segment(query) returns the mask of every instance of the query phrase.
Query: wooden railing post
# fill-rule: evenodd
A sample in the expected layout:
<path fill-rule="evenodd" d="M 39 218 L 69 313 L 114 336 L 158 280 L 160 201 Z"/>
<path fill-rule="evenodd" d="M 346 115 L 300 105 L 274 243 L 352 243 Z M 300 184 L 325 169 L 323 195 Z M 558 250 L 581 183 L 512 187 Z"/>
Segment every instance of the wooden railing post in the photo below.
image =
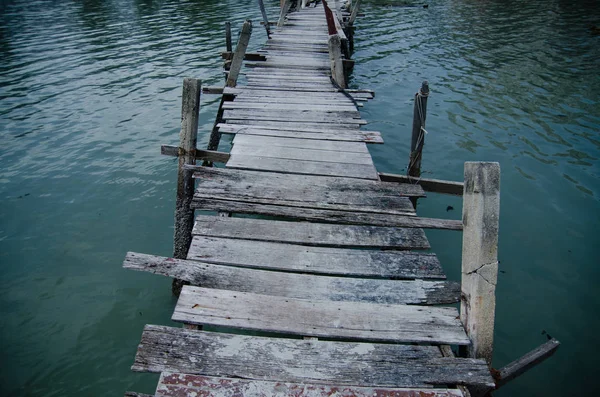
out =
<path fill-rule="evenodd" d="M 179 259 L 186 259 L 188 250 L 191 243 L 194 220 L 194 211 L 190 205 L 193 197 L 195 185 L 191 171 L 185 169 L 184 165 L 194 165 L 196 161 L 196 150 L 201 87 L 201 81 L 193 78 L 185 78 L 183 84 L 181 127 L 178 160 L 178 170 L 174 240 L 174 252 L 173 257 Z M 173 282 L 173 292 L 178 295 L 184 282 L 176 279 Z"/>
<path fill-rule="evenodd" d="M 339 35 L 335 34 L 329 36 L 328 44 L 329 48 L 329 52 L 331 65 L 331 74 L 335 82 L 342 88 L 346 88 L 346 85 L 341 50 L 341 40 Z"/>
<path fill-rule="evenodd" d="M 259 6 L 261 13 L 263 21 L 264 26 L 269 40 L 271 38 L 270 31 L 270 27 L 266 11 L 263 0 L 258 0 Z"/>
<path fill-rule="evenodd" d="M 242 65 L 249 42 L 252 31 L 252 23 L 250 20 L 246 20 L 243 25 L 240 35 L 231 63 L 225 86 L 228 87 L 235 87 L 237 83 L 237 79 L 241 70 Z M 214 125 L 210 135 L 207 150 L 217 150 L 220 142 L 221 135 L 217 126 L 222 121 L 223 113 L 223 104 L 227 96 L 223 95 L 221 99 Z"/>
<path fill-rule="evenodd" d="M 466 162 L 464 169 L 463 216 L 463 237 L 461 283 L 461 304 L 460 317 L 465 329 L 471 340 L 472 344 L 466 348 L 466 356 L 473 358 L 483 358 L 491 365 L 492 360 L 495 306 L 495 290 L 497 281 L 498 265 L 498 241 L 499 219 L 500 189 L 500 167 L 498 163 L 490 162 Z"/>
<path fill-rule="evenodd" d="M 250 20 L 246 20 L 243 25 L 237 45 L 233 57 L 228 77 L 226 83 L 226 87 L 235 87 L 237 83 L 237 79 L 241 70 L 242 65 L 243 61 L 249 42 L 252 31 L 252 23 Z"/>
<path fill-rule="evenodd" d="M 280 16 L 278 20 L 277 27 L 281 27 L 283 26 L 285 22 L 285 18 L 291 7 L 291 0 L 282 0 L 280 14 Z"/>
<path fill-rule="evenodd" d="M 425 126 L 427 105 L 427 101 L 429 93 L 429 86 L 427 81 L 423 81 L 422 85 L 418 93 L 415 94 L 415 99 L 413 113 L 413 120 L 411 144 L 411 148 L 408 168 L 407 173 L 408 176 L 418 178 L 421 174 L 421 165 L 422 153 L 425 136 Z"/>

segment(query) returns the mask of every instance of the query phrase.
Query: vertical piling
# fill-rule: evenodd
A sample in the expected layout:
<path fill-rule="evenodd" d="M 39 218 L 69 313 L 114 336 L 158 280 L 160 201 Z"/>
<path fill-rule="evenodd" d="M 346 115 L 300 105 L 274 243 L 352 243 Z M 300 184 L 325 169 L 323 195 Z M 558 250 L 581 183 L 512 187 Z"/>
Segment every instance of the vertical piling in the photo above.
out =
<path fill-rule="evenodd" d="M 226 48 L 227 52 L 231 52 L 232 51 L 232 47 L 231 28 L 231 23 L 229 22 L 225 22 L 226 43 Z"/>
<path fill-rule="evenodd" d="M 174 240 L 174 252 L 173 257 L 179 259 L 186 259 L 188 250 L 191 243 L 194 220 L 194 210 L 190 208 L 195 186 L 191 171 L 185 169 L 183 165 L 194 165 L 196 161 L 196 150 L 198 123 L 200 104 L 201 81 L 193 78 L 185 78 L 183 84 L 181 127 L 178 160 L 178 170 Z M 184 281 L 175 279 L 172 286 L 174 294 L 179 294 Z"/>
<path fill-rule="evenodd" d="M 427 105 L 427 101 L 429 93 L 429 86 L 427 81 L 423 81 L 422 85 L 418 93 L 415 94 L 415 99 L 413 113 L 413 120 L 411 144 L 410 158 L 407 173 L 408 176 L 417 178 L 421 176 L 421 163 L 425 134 L 425 126 Z"/>
<path fill-rule="evenodd" d="M 461 303 L 460 318 L 471 340 L 472 344 L 462 351 L 467 357 L 484 359 L 491 365 L 492 360 L 495 306 L 495 290 L 497 281 L 498 263 L 498 243 L 500 188 L 500 167 L 498 163 L 492 162 L 466 162 L 464 169 L 463 217 L 463 237 L 461 283 Z"/>

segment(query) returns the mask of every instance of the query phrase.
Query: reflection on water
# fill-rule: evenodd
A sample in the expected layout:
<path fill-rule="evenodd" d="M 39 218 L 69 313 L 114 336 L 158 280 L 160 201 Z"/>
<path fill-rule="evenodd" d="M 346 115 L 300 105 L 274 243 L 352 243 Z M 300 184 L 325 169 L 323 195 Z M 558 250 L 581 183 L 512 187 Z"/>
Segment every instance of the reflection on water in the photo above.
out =
<path fill-rule="evenodd" d="M 174 302 L 170 296 L 168 279 L 121 270 L 119 265 L 127 249 L 167 256 L 171 250 L 175 162 L 157 155 L 160 144 L 177 142 L 182 77 L 195 76 L 210 85 L 222 83 L 220 52 L 224 47 L 223 21 L 239 28 L 246 17 L 256 21 L 250 49 L 258 48 L 265 39 L 256 2 L 151 0 L 11 1 L 0 2 L 0 257 L 1 271 L 0 386 L 3 395 L 115 395 L 129 388 L 152 393 L 156 377 L 128 372 L 144 323 L 168 324 Z M 411 96 L 425 78 L 431 86 L 423 170 L 438 178 L 460 179 L 464 160 L 493 160 L 502 163 L 501 273 L 499 280 L 495 366 L 501 366 L 542 342 L 544 329 L 565 344 L 553 359 L 497 395 L 565 395 L 570 383 L 583 390 L 594 364 L 586 346 L 594 346 L 600 302 L 595 289 L 599 207 L 600 109 L 600 38 L 591 27 L 600 25 L 600 7 L 596 1 L 431 1 L 426 9 L 415 3 L 370 0 L 363 5 L 365 17 L 359 17 L 353 86 L 374 89 L 378 96 L 361 110 L 371 129 L 381 131 L 387 144 L 370 147 L 380 171 L 404 172 L 412 113 Z M 450 277 L 458 279 L 460 234 L 434 231 L 428 234 Z M 447 206 L 462 207 L 457 198 L 429 197 L 420 208 L 425 216 L 460 217 L 460 211 L 446 213 Z M 205 146 L 215 113 L 218 97 L 202 97 L 200 144 Z M 268 2 L 269 15 L 275 16 L 278 2 Z"/>

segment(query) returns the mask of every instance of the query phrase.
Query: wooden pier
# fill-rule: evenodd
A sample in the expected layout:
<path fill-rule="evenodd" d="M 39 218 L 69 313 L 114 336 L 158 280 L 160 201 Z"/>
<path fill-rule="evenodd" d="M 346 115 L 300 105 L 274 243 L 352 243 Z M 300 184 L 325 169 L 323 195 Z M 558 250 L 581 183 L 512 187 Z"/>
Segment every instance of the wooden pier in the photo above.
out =
<path fill-rule="evenodd" d="M 207 151 L 196 148 L 201 86 L 197 79 L 184 80 L 180 147 L 163 146 L 162 153 L 179 156 L 174 258 L 129 252 L 124 263 L 125 268 L 152 272 L 174 278 L 174 287 L 180 294 L 172 319 L 185 327 L 145 326 L 132 370 L 161 373 L 155 396 L 460 396 L 486 393 L 497 386 L 489 368 L 492 352 L 496 276 L 499 197 L 499 166 L 495 163 L 466 163 L 464 184 L 411 178 L 377 173 L 366 144 L 383 144 L 381 133 L 360 129 L 366 122 L 359 113 L 360 104 L 374 95 L 368 90 L 345 90 L 353 22 L 359 7 L 345 11 L 338 2 L 292 5 L 286 0 L 276 28 L 269 28 L 270 38 L 258 54 L 246 54 L 252 24 L 245 22 L 236 48 L 224 53 L 228 69 L 225 87 L 204 90 L 224 95 Z M 448 229 L 447 233 L 463 233 L 462 283 L 447 280 L 437 256 L 429 251 L 426 228 Z M 413 202 L 426 195 L 423 189 L 464 195 L 463 221 L 418 217 Z M 235 135 L 230 153 L 216 151 L 222 134 Z M 243 64 L 247 85 L 236 85 Z M 423 134 L 424 118 L 415 133 Z M 225 168 L 211 167 L 212 163 L 225 163 Z"/>

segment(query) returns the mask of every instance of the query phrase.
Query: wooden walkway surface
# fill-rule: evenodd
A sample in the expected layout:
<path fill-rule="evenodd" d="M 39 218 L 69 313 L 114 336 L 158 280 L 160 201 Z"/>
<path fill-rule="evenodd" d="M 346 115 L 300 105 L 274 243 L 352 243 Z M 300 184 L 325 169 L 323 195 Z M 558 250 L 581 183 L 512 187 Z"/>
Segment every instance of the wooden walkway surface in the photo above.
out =
<path fill-rule="evenodd" d="M 463 396 L 457 385 L 495 386 L 485 360 L 453 357 L 448 347 L 470 344 L 455 304 L 460 300 L 460 284 L 448 281 L 435 254 L 422 252 L 430 246 L 423 228 L 462 229 L 462 222 L 418 217 L 409 198 L 425 196 L 421 186 L 381 181 L 365 143 L 383 143 L 379 133 L 360 129 L 366 123 L 361 117 L 356 103 L 372 96 L 365 92 L 345 93 L 332 84 L 328 48 L 328 31 L 322 4 L 289 14 L 284 26 L 275 30 L 261 51 L 266 61 L 245 62 L 247 85 L 223 90 L 236 98 L 223 104 L 223 122 L 218 125 L 222 134 L 235 134 L 229 160 L 223 168 L 193 166 L 196 187 L 191 206 L 198 211 L 215 211 L 225 216 L 198 214 L 186 260 L 128 252 L 123 266 L 130 269 L 148 271 L 186 281 L 171 319 L 186 324 L 184 328 L 146 325 L 132 370 L 162 373 L 155 396 L 209 395 L 228 396 L 333 396 Z"/>

